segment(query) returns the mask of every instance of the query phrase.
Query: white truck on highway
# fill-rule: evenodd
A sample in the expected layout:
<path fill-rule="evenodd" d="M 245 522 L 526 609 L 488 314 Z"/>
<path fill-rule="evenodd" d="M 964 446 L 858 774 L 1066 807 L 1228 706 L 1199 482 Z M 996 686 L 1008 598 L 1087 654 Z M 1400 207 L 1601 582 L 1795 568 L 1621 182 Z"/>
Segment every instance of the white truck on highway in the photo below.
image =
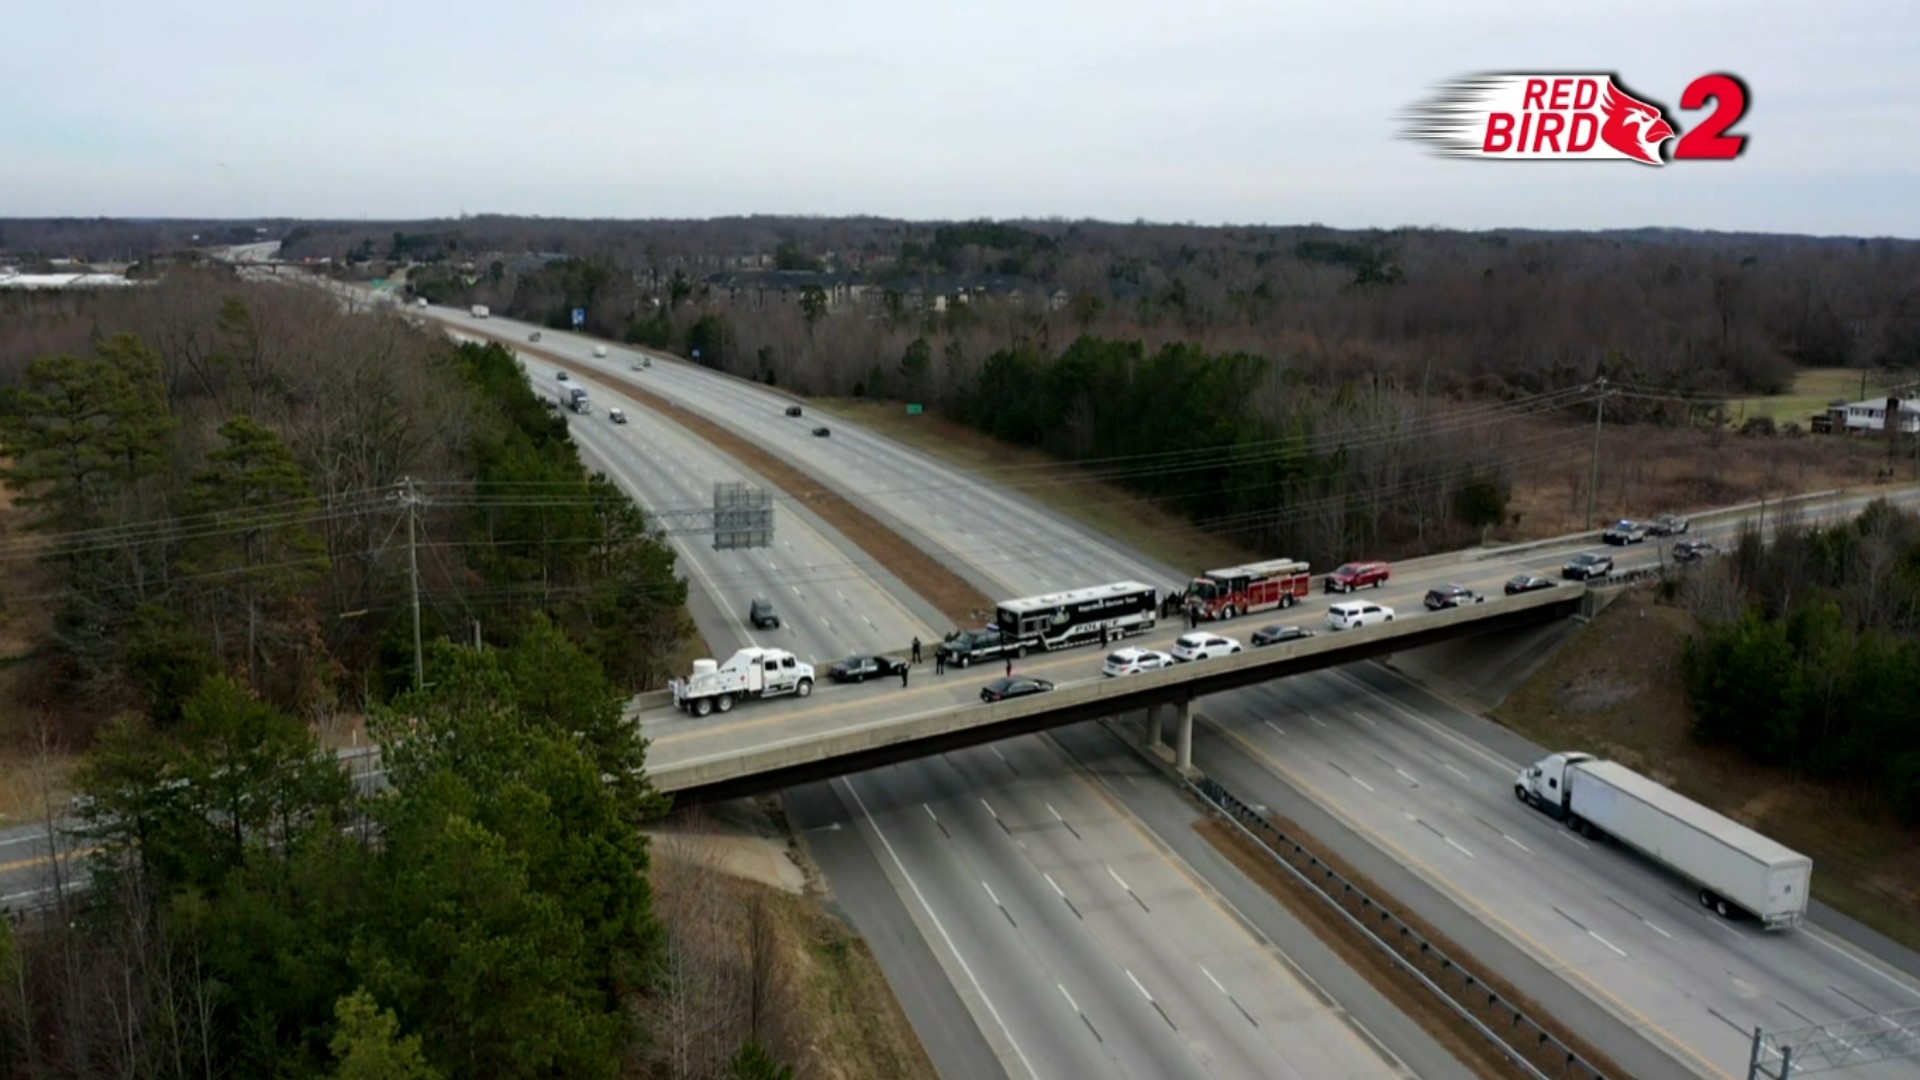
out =
<path fill-rule="evenodd" d="M 800 697 L 811 696 L 815 681 L 814 668 L 785 650 L 758 647 L 739 650 L 722 665 L 711 659 L 694 660 L 692 673 L 686 680 L 672 680 L 670 686 L 675 706 L 703 718 L 714 711 L 728 712 L 738 700 L 793 694 Z"/>
<path fill-rule="evenodd" d="M 471 307 L 471 314 L 473 318 L 484 319 L 490 317 L 490 309 L 485 305 L 480 305 L 476 304 Z"/>
<path fill-rule="evenodd" d="M 1697 885 L 1700 903 L 1728 919 L 1751 914 L 1767 931 L 1791 928 L 1803 920 L 1810 895 L 1812 860 L 1617 763 L 1601 760 L 1584 753 L 1556 753 L 1521 771 L 1515 783 L 1517 797 L 1565 822 L 1577 832 L 1599 840 L 1611 836 Z"/>

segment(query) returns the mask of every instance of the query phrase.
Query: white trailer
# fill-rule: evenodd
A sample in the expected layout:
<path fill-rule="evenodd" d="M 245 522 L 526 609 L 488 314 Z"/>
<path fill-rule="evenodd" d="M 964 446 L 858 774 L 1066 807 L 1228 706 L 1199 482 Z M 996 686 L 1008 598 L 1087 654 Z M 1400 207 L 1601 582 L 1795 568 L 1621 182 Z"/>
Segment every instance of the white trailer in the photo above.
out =
<path fill-rule="evenodd" d="M 490 317 L 490 309 L 485 305 L 480 305 L 476 304 L 471 307 L 471 315 L 475 318 L 484 319 Z"/>
<path fill-rule="evenodd" d="M 1769 931 L 1796 927 L 1804 918 L 1810 895 L 1812 860 L 1617 763 L 1600 760 L 1586 753 L 1557 753 L 1522 771 L 1514 785 L 1518 798 L 1565 821 L 1576 831 L 1599 840 L 1611 836 L 1697 885 L 1700 902 L 1726 919 L 1751 914 Z"/>
<path fill-rule="evenodd" d="M 746 648 L 738 651 L 722 665 L 711 659 L 695 660 L 692 673 L 686 680 L 673 680 L 670 685 L 676 707 L 703 718 L 714 711 L 728 712 L 738 700 L 791 694 L 805 698 L 812 693 L 815 679 L 813 667 L 784 650 L 769 648 Z"/>

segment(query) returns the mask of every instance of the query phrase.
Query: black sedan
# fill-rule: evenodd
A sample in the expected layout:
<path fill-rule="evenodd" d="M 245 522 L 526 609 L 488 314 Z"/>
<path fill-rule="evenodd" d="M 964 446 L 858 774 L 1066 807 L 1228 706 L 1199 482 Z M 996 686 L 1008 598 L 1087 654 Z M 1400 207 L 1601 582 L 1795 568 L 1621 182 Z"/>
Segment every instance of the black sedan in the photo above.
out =
<path fill-rule="evenodd" d="M 823 426 L 812 429 L 812 435 L 816 437 L 828 437 L 830 434 L 830 428 Z"/>
<path fill-rule="evenodd" d="M 906 665 L 904 661 L 892 657 L 863 655 L 850 657 L 835 662 L 828 667 L 828 675 L 834 682 L 859 682 L 876 677 L 897 676 Z"/>
<path fill-rule="evenodd" d="M 1054 687 L 1053 682 L 1044 679 L 1016 676 L 997 679 L 981 689 L 981 701 L 989 703 L 1001 701 L 1016 697 L 1052 691 Z"/>
<path fill-rule="evenodd" d="M 1271 625 L 1259 629 L 1251 635 L 1252 646 L 1259 647 L 1312 637 L 1314 631 L 1295 625 Z"/>
<path fill-rule="evenodd" d="M 1536 574 L 1524 573 L 1509 579 L 1505 584 L 1504 589 L 1505 595 L 1514 595 L 1552 587 L 1557 584 L 1552 579 Z"/>

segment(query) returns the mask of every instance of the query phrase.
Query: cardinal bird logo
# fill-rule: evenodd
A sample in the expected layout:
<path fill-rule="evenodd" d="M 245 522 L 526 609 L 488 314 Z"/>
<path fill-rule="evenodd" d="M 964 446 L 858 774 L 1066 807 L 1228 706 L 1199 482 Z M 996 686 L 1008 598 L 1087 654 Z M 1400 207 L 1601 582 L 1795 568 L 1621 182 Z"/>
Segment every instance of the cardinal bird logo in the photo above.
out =
<path fill-rule="evenodd" d="M 1605 119 L 1600 129 L 1600 139 L 1617 152 L 1642 163 L 1657 166 L 1664 165 L 1660 149 L 1667 140 L 1676 138 L 1676 133 L 1657 107 L 1630 95 L 1610 79 L 1600 108 Z"/>
<path fill-rule="evenodd" d="M 1660 103 L 1642 98 L 1627 89 L 1615 74 L 1604 72 L 1485 73 L 1440 84 L 1434 94 L 1405 112 L 1402 136 L 1429 145 L 1441 156 L 1511 161 L 1620 162 L 1662 167 L 1672 159 L 1737 157 L 1745 138 L 1718 136 L 1742 115 L 1747 98 L 1744 84 L 1729 75 L 1706 75 L 1690 83 L 1681 103 L 1684 109 L 1700 111 L 1711 105 L 1715 111 L 1702 119 L 1700 128 L 1683 135 Z"/>

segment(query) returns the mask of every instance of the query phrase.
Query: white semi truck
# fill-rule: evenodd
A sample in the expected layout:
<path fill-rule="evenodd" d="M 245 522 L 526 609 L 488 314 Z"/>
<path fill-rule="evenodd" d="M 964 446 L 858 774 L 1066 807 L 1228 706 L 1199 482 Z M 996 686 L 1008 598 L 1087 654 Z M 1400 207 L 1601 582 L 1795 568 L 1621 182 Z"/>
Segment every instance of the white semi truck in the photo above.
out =
<path fill-rule="evenodd" d="M 1601 760 L 1584 753 L 1556 753 L 1521 771 L 1514 785 L 1518 798 L 1566 822 L 1575 831 L 1600 840 L 1610 836 L 1694 883 L 1701 903 L 1727 919 L 1751 914 L 1767 931 L 1791 928 L 1803 920 L 1810 895 L 1812 860 L 1617 763 Z"/>
<path fill-rule="evenodd" d="M 727 712 L 740 700 L 791 694 L 805 698 L 812 693 L 815 681 L 814 668 L 785 650 L 769 648 L 746 648 L 738 651 L 722 665 L 711 659 L 695 659 L 691 675 L 686 680 L 673 680 L 670 685 L 675 706 L 701 718 L 714 711 Z"/>

